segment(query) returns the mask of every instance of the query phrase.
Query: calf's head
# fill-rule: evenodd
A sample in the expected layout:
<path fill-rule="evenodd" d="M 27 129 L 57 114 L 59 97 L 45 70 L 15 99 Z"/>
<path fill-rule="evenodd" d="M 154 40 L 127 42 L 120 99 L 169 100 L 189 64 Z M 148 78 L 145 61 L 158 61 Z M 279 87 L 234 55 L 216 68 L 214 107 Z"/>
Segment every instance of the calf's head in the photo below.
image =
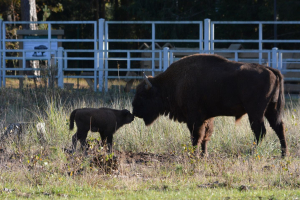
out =
<path fill-rule="evenodd" d="M 121 111 L 122 119 L 123 119 L 123 123 L 126 124 L 131 123 L 134 119 L 134 115 L 130 113 L 131 112 L 125 109 Z"/>

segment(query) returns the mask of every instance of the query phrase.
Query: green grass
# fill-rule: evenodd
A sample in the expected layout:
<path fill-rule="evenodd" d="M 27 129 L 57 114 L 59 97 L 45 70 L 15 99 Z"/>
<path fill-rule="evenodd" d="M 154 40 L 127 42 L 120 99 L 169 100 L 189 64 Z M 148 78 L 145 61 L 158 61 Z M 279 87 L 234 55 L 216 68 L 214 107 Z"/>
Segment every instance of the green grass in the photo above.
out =
<path fill-rule="evenodd" d="M 89 165 L 92 157 L 82 158 L 79 150 L 73 157 L 63 153 L 62 148 L 71 146 L 71 138 L 75 131 L 68 131 L 69 115 L 73 109 L 84 107 L 106 107 L 120 109 L 125 108 L 131 110 L 132 94 L 121 94 L 114 92 L 107 94 L 96 93 L 86 90 L 67 90 L 38 88 L 18 90 L 10 89 L 0 89 L 0 125 L 2 134 L 9 123 L 28 122 L 28 126 L 23 141 L 7 140 L 0 145 L 0 199 L 34 198 L 39 199 L 57 199 L 61 198 L 82 199 L 249 199 L 295 199 L 300 198 L 300 120 L 300 102 L 287 100 L 284 119 L 290 156 L 280 159 L 280 145 L 276 135 L 266 122 L 267 134 L 262 143 L 257 147 L 253 144 L 254 138 L 246 115 L 237 126 L 233 117 L 218 117 L 215 121 L 215 130 L 208 147 L 209 158 L 197 158 L 193 156 L 189 133 L 185 124 L 171 121 L 166 117 L 160 117 L 150 126 L 145 126 L 142 120 L 137 118 L 130 124 L 122 127 L 114 136 L 114 147 L 115 151 L 137 155 L 141 152 L 151 154 L 153 159 L 148 162 L 139 162 L 138 157 L 134 160 L 120 156 L 120 163 L 118 170 L 108 173 L 96 166 Z M 46 134 L 41 142 L 34 126 L 38 122 L 46 122 Z M 89 139 L 100 138 L 98 133 L 89 133 Z"/>

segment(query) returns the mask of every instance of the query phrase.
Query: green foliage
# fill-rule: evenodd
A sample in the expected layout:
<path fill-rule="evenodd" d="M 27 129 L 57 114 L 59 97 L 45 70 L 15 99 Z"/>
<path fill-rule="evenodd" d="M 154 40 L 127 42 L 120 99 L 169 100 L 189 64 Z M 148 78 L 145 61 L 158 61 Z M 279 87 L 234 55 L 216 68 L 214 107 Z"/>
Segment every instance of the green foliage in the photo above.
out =
<path fill-rule="evenodd" d="M 52 7 L 54 6 L 50 6 L 51 11 L 55 13 L 62 12 L 64 9 L 62 4 L 61 3 L 57 3 L 56 6 Z"/>

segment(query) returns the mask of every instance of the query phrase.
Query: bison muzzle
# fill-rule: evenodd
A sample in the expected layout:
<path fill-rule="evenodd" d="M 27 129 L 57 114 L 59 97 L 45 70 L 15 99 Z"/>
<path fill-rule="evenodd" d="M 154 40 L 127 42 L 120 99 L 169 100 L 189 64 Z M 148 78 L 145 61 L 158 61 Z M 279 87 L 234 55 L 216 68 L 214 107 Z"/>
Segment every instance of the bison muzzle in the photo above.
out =
<path fill-rule="evenodd" d="M 283 77 L 279 71 L 270 67 L 252 63 L 246 63 L 231 61 L 217 55 L 196 54 L 194 55 L 185 57 L 171 64 L 167 70 L 155 77 L 144 77 L 145 80 L 138 85 L 134 99 L 132 103 L 134 115 L 143 119 L 146 125 L 150 125 L 155 119 L 161 115 L 169 115 L 169 118 L 181 122 L 185 122 L 191 134 L 192 145 L 197 146 L 197 151 L 201 144 L 202 154 L 207 154 L 207 144 L 212 134 L 214 117 L 221 116 L 234 116 L 238 121 L 244 114 L 248 114 L 250 124 L 258 144 L 267 132 L 264 123 L 264 116 L 268 120 L 270 125 L 276 133 L 280 141 L 283 158 L 288 153 L 287 147 L 284 124 L 282 120 L 282 114 L 285 101 L 284 96 Z"/>

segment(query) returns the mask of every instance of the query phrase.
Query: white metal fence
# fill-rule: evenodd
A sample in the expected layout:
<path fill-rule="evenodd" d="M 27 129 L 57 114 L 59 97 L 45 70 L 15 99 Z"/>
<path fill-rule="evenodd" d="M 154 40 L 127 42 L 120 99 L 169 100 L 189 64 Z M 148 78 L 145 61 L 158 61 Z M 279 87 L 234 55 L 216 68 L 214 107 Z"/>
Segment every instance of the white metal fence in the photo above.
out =
<path fill-rule="evenodd" d="M 34 23 L 47 25 L 47 38 L 38 40 L 48 44 L 49 49 L 42 52 L 50 52 L 43 59 L 50 63 L 53 59 L 58 71 L 56 76 L 59 87 L 63 88 L 64 84 L 65 72 L 73 71 L 88 72 L 77 75 L 68 76 L 68 78 L 88 78 L 94 80 L 94 85 L 92 89 L 102 91 L 103 87 L 107 92 L 108 79 L 125 78 L 142 78 L 138 76 L 114 76 L 107 73 L 114 71 L 123 71 L 130 72 L 147 71 L 154 75 L 167 69 L 170 64 L 185 55 L 197 53 L 212 53 L 219 54 L 237 61 L 254 62 L 271 66 L 280 69 L 282 73 L 295 72 L 300 72 L 300 68 L 287 66 L 300 64 L 300 50 L 280 50 L 276 48 L 267 50 L 263 50 L 263 43 L 300 43 L 299 39 L 291 40 L 269 40 L 263 39 L 263 24 L 300 24 L 300 22 L 247 22 L 237 21 L 233 22 L 223 21 L 212 21 L 208 18 L 203 21 L 106 21 L 102 18 L 97 21 L 78 21 L 62 22 L 40 21 Z M 28 42 L 36 42 L 36 39 L 20 39 L 16 38 L 10 39 L 6 37 L 7 33 L 6 27 L 12 24 L 27 24 L 30 22 L 9 22 L 0 20 L 0 25 L 1 29 L 0 34 L 0 86 L 5 87 L 7 78 L 23 78 L 25 75 L 8 75 L 7 70 L 22 71 L 31 71 L 37 69 L 26 68 L 25 62 L 36 58 L 25 56 L 27 52 L 35 52 L 35 49 L 6 49 L 7 43 Z M 253 40 L 233 39 L 219 39 L 215 38 L 215 26 L 221 24 L 256 24 L 258 27 L 258 38 Z M 52 27 L 58 24 L 89 24 L 93 26 L 93 38 L 89 39 L 68 39 L 64 38 L 58 39 L 52 38 Z M 168 25 L 181 24 L 199 26 L 199 34 L 197 39 L 184 39 L 156 38 L 156 29 L 157 25 Z M 122 38 L 110 38 L 109 34 L 110 26 L 117 25 L 122 25 L 139 24 L 148 25 L 151 32 L 151 38 L 126 39 Z M 226 43 L 258 43 L 258 50 L 241 49 L 214 49 L 215 43 Z M 75 42 L 93 43 L 93 48 L 89 49 L 65 49 L 61 46 L 56 49 L 51 49 L 51 43 L 57 43 L 60 42 Z M 150 43 L 149 48 L 145 49 L 110 49 L 110 44 L 115 43 Z M 171 48 L 167 47 L 156 49 L 156 43 L 176 43 L 174 42 L 187 43 L 193 43 L 197 44 L 198 48 Z M 78 68 L 72 68 L 68 63 L 72 60 L 76 60 L 93 61 L 93 66 Z M 22 68 L 15 67 L 11 68 L 6 66 L 7 60 L 22 60 Z M 114 68 L 109 65 L 109 61 L 126 61 L 126 68 Z M 140 62 L 149 63 L 148 67 L 132 68 L 132 62 Z M 285 80 L 292 81 L 300 81 L 299 77 L 289 77 Z M 241 57 L 242 54 L 254 55 L 251 57 Z M 94 56 L 82 56 L 86 53 L 90 53 Z M 124 55 L 116 57 L 113 53 L 118 53 Z M 15 53 L 16 55 L 10 57 L 7 53 Z M 77 53 L 80 56 L 69 56 L 73 53 Z M 34 78 L 34 75 L 27 75 L 28 78 Z"/>

